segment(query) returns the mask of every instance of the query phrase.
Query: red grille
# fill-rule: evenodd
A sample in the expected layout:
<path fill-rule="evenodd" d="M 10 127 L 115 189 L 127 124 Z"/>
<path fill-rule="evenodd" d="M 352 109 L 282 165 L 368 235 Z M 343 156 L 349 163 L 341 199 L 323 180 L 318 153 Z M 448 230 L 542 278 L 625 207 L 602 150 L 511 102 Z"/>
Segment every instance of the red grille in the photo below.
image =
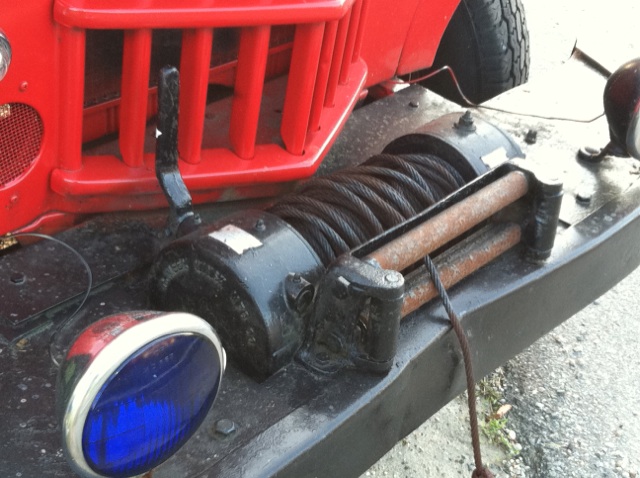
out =
<path fill-rule="evenodd" d="M 95 208 L 119 208 L 117 196 L 139 196 L 139 200 L 123 199 L 126 208 L 158 207 L 164 204 L 153 170 L 155 131 L 147 122 L 154 109 L 153 77 L 154 51 L 167 52 L 157 44 L 158 32 L 174 35 L 181 40 L 175 47 L 181 78 L 178 145 L 181 172 L 197 203 L 274 193 L 273 184 L 285 185 L 313 174 L 357 101 L 366 79 L 366 67 L 359 54 L 363 15 L 368 0 L 261 0 L 206 2 L 191 0 L 165 0 L 161 6 L 138 8 L 141 3 L 128 0 L 54 0 L 54 18 L 61 24 L 60 93 L 66 107 L 60 111 L 59 166 L 51 175 L 51 189 L 64 197 L 90 196 L 96 201 L 102 196 L 109 199 Z M 88 49 L 95 49 L 95 30 L 125 31 L 113 61 L 119 65 L 110 74 L 120 98 L 83 109 L 84 104 L 96 100 L 86 76 L 94 69 L 94 59 Z M 208 104 L 212 84 L 234 87 L 231 95 Z M 95 142 L 82 148 L 83 126 L 86 138 L 97 139 L 106 133 L 118 131 L 117 140 Z M 232 33 L 233 42 L 221 41 Z M 151 204 L 149 192 L 158 200 Z M 219 56 L 225 64 L 216 64 Z"/>
<path fill-rule="evenodd" d="M 27 171 L 38 155 L 40 150 L 43 131 L 43 125 L 41 119 L 36 110 L 27 105 L 19 103 L 11 103 L 0 106 L 0 188 L 17 179 Z"/>

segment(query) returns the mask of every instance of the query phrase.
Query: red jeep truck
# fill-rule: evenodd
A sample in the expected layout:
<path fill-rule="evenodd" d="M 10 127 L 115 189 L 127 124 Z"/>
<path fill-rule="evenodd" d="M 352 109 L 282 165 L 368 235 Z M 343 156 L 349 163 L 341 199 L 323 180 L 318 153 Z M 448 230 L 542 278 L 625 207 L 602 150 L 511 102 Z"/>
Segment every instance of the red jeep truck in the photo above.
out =
<path fill-rule="evenodd" d="M 632 162 L 613 156 L 640 156 L 638 62 L 611 73 L 583 55 L 603 79 L 611 142 L 601 151 L 565 158 L 555 175 L 528 157 L 513 137 L 475 111 L 435 116 L 444 103 L 424 87 L 470 108 L 528 80 L 529 46 L 523 8 L 519 0 L 408 0 L 392 4 L 378 0 L 35 0 L 24 5 L 0 0 L 0 285 L 0 388 L 2 394 L 0 466 L 3 476 L 99 477 L 162 476 L 358 476 L 397 442 L 465 388 L 463 359 L 446 313 L 435 299 L 440 276 L 462 321 L 477 377 L 489 372 L 614 285 L 640 263 L 637 244 L 640 187 L 625 182 Z M 565 294 L 558 285 L 597 268 L 601 273 L 578 290 Z M 588 195 L 564 178 L 587 173 L 597 179 Z"/>

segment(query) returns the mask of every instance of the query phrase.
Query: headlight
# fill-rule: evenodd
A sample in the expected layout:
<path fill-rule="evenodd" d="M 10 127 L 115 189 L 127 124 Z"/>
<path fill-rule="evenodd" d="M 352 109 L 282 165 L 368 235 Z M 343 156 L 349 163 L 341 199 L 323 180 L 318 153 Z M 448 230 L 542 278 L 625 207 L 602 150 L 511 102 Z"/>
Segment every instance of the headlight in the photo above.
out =
<path fill-rule="evenodd" d="M 4 78 L 8 70 L 11 60 L 11 47 L 9 42 L 5 35 L 0 31 L 0 81 Z"/>
<path fill-rule="evenodd" d="M 225 366 L 225 354 L 215 333 L 209 324 L 194 315 L 182 313 L 132 312 L 107 317 L 90 326 L 76 339 L 60 368 L 58 395 L 65 452 L 70 463 L 83 477 L 130 477 L 144 473 L 162 463 L 177 451 L 199 427 L 214 402 Z"/>

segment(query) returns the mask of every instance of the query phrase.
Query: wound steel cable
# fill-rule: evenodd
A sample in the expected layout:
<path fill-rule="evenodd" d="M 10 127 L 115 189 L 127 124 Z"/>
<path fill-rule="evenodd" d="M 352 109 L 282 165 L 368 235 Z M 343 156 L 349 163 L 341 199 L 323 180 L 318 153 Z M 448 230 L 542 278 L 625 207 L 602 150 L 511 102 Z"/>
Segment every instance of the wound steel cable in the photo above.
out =
<path fill-rule="evenodd" d="M 380 154 L 370 158 L 361 165 L 347 168 L 335 173 L 308 181 L 295 193 L 284 198 L 269 209 L 271 213 L 286 221 L 303 236 L 319 256 L 323 264 L 327 265 L 340 255 L 412 217 L 463 186 L 465 181 L 457 170 L 441 158 L 427 154 Z"/>

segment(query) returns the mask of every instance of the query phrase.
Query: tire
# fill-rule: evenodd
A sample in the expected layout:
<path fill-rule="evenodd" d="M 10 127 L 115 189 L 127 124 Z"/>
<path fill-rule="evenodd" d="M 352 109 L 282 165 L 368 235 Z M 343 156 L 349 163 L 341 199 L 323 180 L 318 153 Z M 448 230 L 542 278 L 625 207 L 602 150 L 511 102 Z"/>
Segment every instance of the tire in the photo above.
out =
<path fill-rule="evenodd" d="M 530 63 L 529 46 L 529 37 L 523 5 L 520 0 L 461 0 L 444 34 L 436 55 L 432 71 L 446 65 L 450 66 L 454 71 L 464 95 L 475 103 L 480 103 L 527 81 Z M 467 104 L 459 94 L 449 74 L 444 72 L 423 82 L 423 86 L 461 105 Z"/>

